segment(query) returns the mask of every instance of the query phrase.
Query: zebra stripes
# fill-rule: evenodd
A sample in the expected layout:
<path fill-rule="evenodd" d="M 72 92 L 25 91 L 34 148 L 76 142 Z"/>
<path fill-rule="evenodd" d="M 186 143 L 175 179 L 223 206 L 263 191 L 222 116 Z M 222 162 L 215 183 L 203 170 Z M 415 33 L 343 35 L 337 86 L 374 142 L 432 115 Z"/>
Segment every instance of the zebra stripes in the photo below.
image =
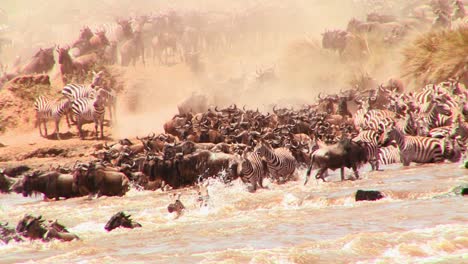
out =
<path fill-rule="evenodd" d="M 354 142 L 358 142 L 362 144 L 366 150 L 367 159 L 371 165 L 373 171 L 374 170 L 379 170 L 379 144 L 380 132 L 379 132 L 372 130 L 364 130 L 366 131 L 361 131 L 357 136 L 352 139 Z"/>
<path fill-rule="evenodd" d="M 443 149 L 440 140 L 435 138 L 416 136 L 405 136 L 402 131 L 399 127 L 395 126 L 385 132 L 385 138 L 384 142 L 387 142 L 391 140 L 395 140 L 400 150 L 400 155 L 404 166 L 409 166 L 410 162 L 423 163 L 427 163 L 440 162 L 444 160 L 443 153 Z"/>
<path fill-rule="evenodd" d="M 459 115 L 450 133 L 450 135 L 451 137 L 459 139 L 462 142 L 466 142 L 468 139 L 468 124 L 461 119 L 461 115 L 460 117 Z"/>
<path fill-rule="evenodd" d="M 91 98 L 95 97 L 96 91 L 91 85 L 77 84 L 66 84 L 62 90 L 62 94 L 72 102 L 78 99 L 83 98 Z"/>
<path fill-rule="evenodd" d="M 72 102 L 72 107 L 73 115 L 75 116 L 77 129 L 78 129 L 80 138 L 83 139 L 84 137 L 82 130 L 82 125 L 87 121 L 94 121 L 95 126 L 96 138 L 97 140 L 98 136 L 98 126 L 100 126 L 101 135 L 100 133 L 101 140 L 103 137 L 103 125 L 105 110 L 105 101 L 104 96 L 105 90 L 101 89 L 96 92 L 97 93 L 96 98 L 80 98 Z"/>
<path fill-rule="evenodd" d="M 397 163 L 401 163 L 400 151 L 396 143 L 395 143 L 388 146 L 379 148 L 379 164 L 386 165 Z"/>
<path fill-rule="evenodd" d="M 260 156 L 265 159 L 269 173 L 274 180 L 281 183 L 289 180 L 295 171 L 296 167 L 296 160 L 289 149 L 285 148 L 278 148 L 274 149 L 266 142 L 261 142 L 255 147 L 254 151 Z"/>
<path fill-rule="evenodd" d="M 85 97 L 90 98 L 94 98 L 96 94 L 96 87 L 101 84 L 103 77 L 104 72 L 102 71 L 98 71 L 100 72 L 93 72 L 93 76 L 92 81 L 90 85 L 80 84 L 66 84 L 62 90 L 62 94 L 72 102 L 80 98 L 84 98 Z"/>
<path fill-rule="evenodd" d="M 113 120 L 113 117 L 115 117 L 115 111 L 117 99 L 117 97 L 114 91 L 106 89 L 101 89 L 103 94 L 104 104 L 107 108 L 109 112 L 109 116 L 110 120 Z"/>
<path fill-rule="evenodd" d="M 240 175 L 241 179 L 244 183 L 250 184 L 249 189 L 250 192 L 255 192 L 257 189 L 257 185 L 263 188 L 263 179 L 267 172 L 267 168 L 265 163 L 258 153 L 252 152 L 248 154 L 244 153 L 240 168 L 238 168 L 238 175 Z"/>
<path fill-rule="evenodd" d="M 418 117 L 414 117 L 413 113 L 409 112 L 405 121 L 404 131 L 406 135 L 415 136 L 426 136 L 428 133 L 426 125 L 424 123 L 422 118 Z"/>
<path fill-rule="evenodd" d="M 54 101 L 44 96 L 39 96 L 35 101 L 34 106 L 36 113 L 36 120 L 39 127 L 39 131 L 41 136 L 48 137 L 47 128 L 47 124 L 46 124 L 48 120 L 55 120 L 55 132 L 58 140 L 60 140 L 59 129 L 59 124 L 61 117 L 65 115 L 69 127 L 70 125 L 67 114 L 69 113 L 70 109 L 70 103 L 68 99 L 63 99 L 58 101 Z M 44 124 L 45 136 L 42 132 L 41 125 Z"/>
<path fill-rule="evenodd" d="M 427 119 L 428 123 L 428 128 L 431 129 L 439 127 L 451 125 L 453 121 L 451 108 L 446 104 L 442 102 L 434 101 L 435 102 L 431 102 L 432 106 L 429 111 Z"/>

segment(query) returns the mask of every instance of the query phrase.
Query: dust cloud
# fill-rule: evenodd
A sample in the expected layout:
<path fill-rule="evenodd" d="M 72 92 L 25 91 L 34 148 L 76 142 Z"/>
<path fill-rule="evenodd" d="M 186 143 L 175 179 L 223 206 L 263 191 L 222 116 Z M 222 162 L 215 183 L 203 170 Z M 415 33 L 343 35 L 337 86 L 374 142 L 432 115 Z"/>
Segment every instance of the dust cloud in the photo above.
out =
<path fill-rule="evenodd" d="M 74 1 L 52 0 L 37 1 L 19 0 L 3 1 L 2 7 L 8 15 L 8 36 L 15 45 L 0 54 L 0 62 L 12 65 L 19 55 L 24 62 L 40 47 L 69 44 L 78 37 L 79 31 L 85 24 L 96 30 L 102 23 L 114 23 L 116 18 L 158 13 L 173 9 L 182 13 L 192 10 L 200 11 L 207 15 L 225 16 L 231 13 L 241 14 L 254 9 L 256 13 L 243 23 L 235 33 L 242 37 L 245 31 L 248 38 L 232 43 L 230 49 L 202 52 L 199 62 L 203 70 L 195 73 L 185 62 L 171 66 L 160 66 L 149 58 L 145 66 L 139 64 L 135 67 L 124 67 L 119 77 L 124 84 L 124 91 L 119 95 L 117 120 L 114 126 L 113 137 L 124 137 L 147 134 L 151 131 L 161 131 L 163 123 L 177 113 L 177 104 L 193 93 L 201 93 L 207 96 L 211 105 L 225 106 L 234 103 L 266 111 L 274 104 L 294 106 L 313 102 L 319 92 L 336 92 L 344 88 L 350 88 L 350 81 L 358 75 L 367 73 L 376 78 L 386 79 L 398 74 L 398 56 L 384 51 L 366 64 L 347 64 L 340 59 L 338 54 L 321 48 L 321 33 L 328 29 L 346 29 L 347 23 L 353 17 L 364 20 L 367 13 L 378 7 L 390 10 L 394 6 L 385 6 L 386 0 L 379 5 L 366 5 L 373 1 L 331 0 L 254 1 L 248 0 L 232 1 L 204 0 L 184 1 L 118 0 L 90 0 Z M 274 78 L 259 82 L 256 74 L 267 69 L 273 70 Z M 262 33 L 262 42 L 255 39 L 254 30 Z"/>

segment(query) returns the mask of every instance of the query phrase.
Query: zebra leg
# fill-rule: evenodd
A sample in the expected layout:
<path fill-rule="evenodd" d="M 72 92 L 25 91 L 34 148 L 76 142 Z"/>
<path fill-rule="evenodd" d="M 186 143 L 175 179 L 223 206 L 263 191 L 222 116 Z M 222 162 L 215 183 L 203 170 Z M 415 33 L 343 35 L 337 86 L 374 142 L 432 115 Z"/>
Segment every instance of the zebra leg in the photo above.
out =
<path fill-rule="evenodd" d="M 256 180 L 253 180 L 248 187 L 248 191 L 252 193 L 256 192 L 257 188 L 257 184 Z"/>
<path fill-rule="evenodd" d="M 77 119 L 76 122 L 76 124 L 78 132 L 80 139 L 84 139 L 82 129 L 80 120 Z"/>
<path fill-rule="evenodd" d="M 411 161 L 410 160 L 406 155 L 401 155 L 401 161 L 403 164 L 403 166 L 409 166 Z"/>
<path fill-rule="evenodd" d="M 98 139 L 98 134 L 99 136 L 98 131 L 98 122 L 96 119 L 94 123 L 95 123 L 95 137 L 97 141 Z"/>
<path fill-rule="evenodd" d="M 57 140 L 61 140 L 59 132 L 59 124 L 60 120 L 56 120 L 55 123 L 55 135 L 56 133 Z"/>
<path fill-rule="evenodd" d="M 113 105 L 109 105 L 108 109 L 109 113 L 109 118 L 111 119 L 109 119 L 111 124 L 113 124 L 113 114 L 112 114 L 114 110 L 113 109 Z"/>
<path fill-rule="evenodd" d="M 47 139 L 48 134 L 47 129 L 47 122 L 45 119 L 44 122 L 43 121 L 44 124 L 45 136 Z"/>
<path fill-rule="evenodd" d="M 69 113 L 65 114 L 66 121 L 69 129 L 71 126 L 68 114 Z"/>
<path fill-rule="evenodd" d="M 42 124 L 42 122 L 39 118 L 37 122 L 39 128 L 40 136 L 43 137 L 43 134 L 41 126 Z"/>
<path fill-rule="evenodd" d="M 101 136 L 100 134 L 101 139 L 104 139 L 103 132 L 103 125 L 104 121 L 103 123 L 104 120 L 101 120 L 100 122 L 100 126 Z"/>

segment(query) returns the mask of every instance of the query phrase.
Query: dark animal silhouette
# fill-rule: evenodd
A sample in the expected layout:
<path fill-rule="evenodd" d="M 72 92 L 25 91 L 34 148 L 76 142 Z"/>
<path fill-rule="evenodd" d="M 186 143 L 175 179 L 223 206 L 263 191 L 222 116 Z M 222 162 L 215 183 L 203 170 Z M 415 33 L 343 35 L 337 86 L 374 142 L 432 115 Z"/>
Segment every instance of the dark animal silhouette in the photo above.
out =
<path fill-rule="evenodd" d="M 384 198 L 384 197 L 380 191 L 373 191 L 361 190 L 357 190 L 355 197 L 355 201 L 373 201 L 378 200 Z"/>
<path fill-rule="evenodd" d="M 60 224 L 56 221 L 48 221 L 46 224 L 44 219 L 42 219 L 42 216 L 36 217 L 29 215 L 25 215 L 22 220 L 20 220 L 15 230 L 23 236 L 32 240 L 40 239 L 43 241 L 49 241 L 53 239 L 56 239 L 64 241 L 70 241 L 80 238 L 74 234 L 70 233 L 64 226 Z"/>
<path fill-rule="evenodd" d="M 121 211 L 112 216 L 110 220 L 106 223 L 105 228 L 105 230 L 110 231 L 111 231 L 116 228 L 120 227 L 129 228 L 134 229 L 132 228 L 143 227 L 138 223 L 134 221 L 130 218 L 131 216 Z"/>
<path fill-rule="evenodd" d="M 0 223 L 0 242 L 3 242 L 4 244 L 8 244 L 9 242 L 13 240 L 17 242 L 23 241 L 22 240 L 22 239 L 19 234 L 18 234 L 14 228 L 8 227 L 8 223 L 4 224 Z"/>
<path fill-rule="evenodd" d="M 53 53 L 54 47 L 50 47 L 52 48 L 43 49 L 41 48 L 20 71 L 23 74 L 28 74 L 45 73 L 50 71 L 53 67 L 55 63 L 55 61 Z"/>
<path fill-rule="evenodd" d="M 62 197 L 67 198 L 76 197 L 80 194 L 74 190 L 73 185 L 73 176 L 70 174 L 63 174 L 54 171 L 43 173 L 37 171 L 33 173 L 24 177 L 22 181 L 22 193 L 24 197 L 32 195 L 34 193 L 42 193 L 46 197 L 50 199 L 54 198 L 57 200 Z"/>
<path fill-rule="evenodd" d="M 368 161 L 365 147 L 358 142 L 350 141 L 352 140 L 346 138 L 333 145 L 327 145 L 321 142 L 316 142 L 319 148 L 311 154 L 311 162 L 307 171 L 306 178 L 304 185 L 307 184 L 313 166 L 319 168 L 319 169 L 316 175 L 316 179 L 321 178 L 325 182 L 324 173 L 329 169 L 335 170 L 339 168 L 341 171 L 341 180 L 344 180 L 344 169 L 345 167 L 353 169 L 356 179 L 359 178 L 358 169 L 360 166 Z"/>
<path fill-rule="evenodd" d="M 117 171 L 105 170 L 105 167 L 99 167 L 94 163 L 92 162 L 88 165 L 84 164 L 77 167 L 73 173 L 74 191 L 79 191 L 80 194 L 87 195 L 97 194 L 99 197 L 103 195 L 110 196 L 123 196 L 129 189 L 129 180 L 125 174 Z"/>
<path fill-rule="evenodd" d="M 168 212 L 171 213 L 175 212 L 176 214 L 176 218 L 180 217 L 183 212 L 183 211 L 185 208 L 185 207 L 180 200 L 181 193 L 177 194 L 174 194 L 170 195 L 171 199 L 174 199 L 175 197 L 175 201 L 172 203 L 168 205 Z"/>

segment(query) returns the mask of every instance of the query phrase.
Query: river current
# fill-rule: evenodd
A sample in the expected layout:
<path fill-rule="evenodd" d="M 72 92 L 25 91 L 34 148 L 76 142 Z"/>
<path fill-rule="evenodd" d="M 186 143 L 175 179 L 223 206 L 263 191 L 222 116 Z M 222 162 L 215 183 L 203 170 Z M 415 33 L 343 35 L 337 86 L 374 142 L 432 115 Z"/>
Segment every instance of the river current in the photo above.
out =
<path fill-rule="evenodd" d="M 330 174 L 329 182 L 310 180 L 307 186 L 303 185 L 305 170 L 298 170 L 298 180 L 281 185 L 265 182 L 269 189 L 262 189 L 253 194 L 246 191 L 246 187 L 239 181 L 226 185 L 216 180 L 210 180 L 208 187 L 210 198 L 207 207 L 199 207 L 196 190 L 192 188 L 174 191 L 182 193 L 181 200 L 186 207 L 185 213 L 177 219 L 166 211 L 171 200 L 168 192 L 131 190 L 123 197 L 103 197 L 90 200 L 85 197 L 56 201 L 43 201 L 41 196 L 26 198 L 16 194 L 0 195 L 0 222 L 8 222 L 13 226 L 26 214 L 41 215 L 47 219 L 57 219 L 82 240 L 67 242 L 54 241 L 50 242 L 30 241 L 0 245 L 0 263 L 243 263 L 468 263 L 468 213 L 467 198 L 459 195 L 459 186 L 468 185 L 468 170 L 461 168 L 459 164 L 442 164 L 414 165 L 405 168 L 400 165 L 384 166 L 384 171 L 371 172 L 369 167 L 361 168 L 361 180 L 339 182 L 339 170 Z M 131 214 L 133 219 L 142 224 L 143 228 L 131 229 L 120 228 L 106 233 L 104 226 L 111 216 L 121 210 Z M 382 191 L 386 198 L 373 202 L 355 202 L 354 195 L 357 189 Z M 348 176 L 352 171 L 346 170 Z"/>

